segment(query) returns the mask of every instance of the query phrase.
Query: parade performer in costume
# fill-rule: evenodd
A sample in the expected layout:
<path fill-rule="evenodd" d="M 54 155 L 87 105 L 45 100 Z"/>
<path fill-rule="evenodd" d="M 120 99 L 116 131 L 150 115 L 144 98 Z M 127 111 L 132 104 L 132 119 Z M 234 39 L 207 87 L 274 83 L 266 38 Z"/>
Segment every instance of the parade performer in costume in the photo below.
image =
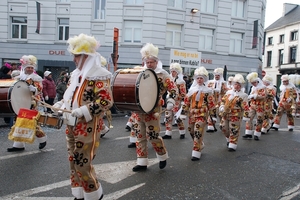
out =
<path fill-rule="evenodd" d="M 281 118 L 284 112 L 286 112 L 288 121 L 288 129 L 289 131 L 293 131 L 294 127 L 294 119 L 292 115 L 292 111 L 293 109 L 299 101 L 299 96 L 296 90 L 296 88 L 293 84 L 289 82 L 289 76 L 284 74 L 281 78 L 282 83 L 280 87 L 280 92 L 281 90 L 280 97 L 279 106 L 278 106 L 276 115 L 275 116 L 274 123 L 272 127 L 272 129 L 277 130 L 279 129 L 280 125 Z"/>
<path fill-rule="evenodd" d="M 268 75 L 265 75 L 262 80 L 264 84 L 266 87 L 266 95 L 265 104 L 264 108 L 265 114 L 262 126 L 261 133 L 264 134 L 268 132 L 274 120 L 274 117 L 272 112 L 273 108 L 273 101 L 276 101 L 276 89 L 273 85 L 272 83 L 273 81 L 272 77 Z"/>
<path fill-rule="evenodd" d="M 228 89 L 227 88 L 227 84 L 225 80 L 224 82 L 223 73 L 224 69 L 222 68 L 216 68 L 214 71 L 214 80 L 209 80 L 207 86 L 208 87 L 212 89 L 214 93 L 214 97 L 216 104 L 216 112 L 217 112 L 220 105 L 221 100 L 223 96 L 224 96 Z M 208 120 L 207 131 L 205 132 L 214 132 L 215 130 L 215 126 L 213 125 L 217 122 L 216 121 L 212 122 L 210 118 Z M 220 115 L 219 117 L 221 118 Z"/>
<path fill-rule="evenodd" d="M 250 106 L 249 113 L 245 111 L 244 118 L 245 122 L 246 120 L 246 126 L 245 135 L 242 137 L 245 139 L 251 139 L 254 132 L 254 138 L 255 140 L 259 140 L 261 133 L 262 125 L 264 117 L 264 111 L 266 96 L 266 88 L 262 81 L 258 76 L 257 72 L 253 72 L 247 75 L 247 79 L 252 85 L 251 91 L 249 96 L 248 97 L 248 98 L 250 102 Z M 256 127 L 255 125 L 255 130 L 253 130 L 253 120 L 255 116 L 257 116 Z"/>
<path fill-rule="evenodd" d="M 104 126 L 103 119 L 104 113 L 112 107 L 113 101 L 110 86 L 111 73 L 101 66 L 100 58 L 100 54 L 95 51 L 99 48 L 99 43 L 94 37 L 83 34 L 70 38 L 67 42 L 69 45 L 68 50 L 73 56 L 73 60 L 77 68 L 71 74 L 70 83 L 64 95 L 63 99 L 59 102 L 55 103 L 54 107 L 59 108 L 64 108 L 73 112 L 70 114 L 64 111 L 64 117 L 67 123 L 66 136 L 69 156 L 71 185 L 72 192 L 76 200 L 82 199 L 87 200 L 91 200 L 102 199 L 103 193 L 101 185 L 97 179 L 94 167 L 93 168 L 92 161 L 96 155 L 97 150 L 100 144 L 99 140 L 102 128 Z"/>
<path fill-rule="evenodd" d="M 37 99 L 41 99 L 42 95 L 42 77 L 41 77 L 35 73 L 34 72 L 37 66 L 37 59 L 35 56 L 31 55 L 25 55 L 20 59 L 21 67 L 21 71 L 19 76 L 14 79 L 24 81 L 29 85 L 29 89 L 33 96 Z M 39 149 L 43 149 L 46 145 L 47 136 L 46 135 L 41 128 L 37 124 L 36 129 L 36 134 L 37 140 L 39 143 Z M 12 148 L 8 148 L 7 150 L 8 152 L 21 151 L 25 150 L 25 143 L 23 142 L 17 142 L 15 141 Z M 37 100 L 32 100 L 31 110 L 32 109 L 33 109 L 37 110 L 38 104 Z"/>
<path fill-rule="evenodd" d="M 227 88 L 228 90 L 233 89 L 233 79 L 234 77 L 233 76 L 229 76 L 227 82 Z"/>
<path fill-rule="evenodd" d="M 181 119 L 185 119 L 187 114 L 189 118 L 188 124 L 190 125 L 188 129 L 193 140 L 193 147 L 192 156 L 191 160 L 194 161 L 199 160 L 201 156 L 201 152 L 204 147 L 203 139 L 205 127 L 207 122 L 208 118 L 212 118 L 212 120 L 216 121 L 216 117 L 215 106 L 216 106 L 215 101 L 213 94 L 213 90 L 204 85 L 208 78 L 208 72 L 204 67 L 200 67 L 195 70 L 194 75 L 194 81 L 187 94 L 184 100 L 182 107 L 182 112 L 180 116 Z"/>
<path fill-rule="evenodd" d="M 298 93 L 299 96 L 300 94 L 300 74 L 290 74 L 289 77 L 289 82 L 295 85 L 297 93 Z M 296 102 L 295 109 L 294 107 L 292 113 L 293 117 L 298 118 L 300 117 L 300 101 L 299 101 L 297 102 Z"/>
<path fill-rule="evenodd" d="M 220 127 L 222 131 L 226 138 L 228 150 L 231 151 L 235 151 L 237 147 L 238 139 L 240 132 L 241 124 L 244 112 L 245 111 L 249 111 L 248 100 L 248 94 L 244 93 L 242 89 L 245 84 L 245 80 L 241 74 L 236 74 L 232 81 L 233 81 L 233 90 L 228 90 L 222 99 L 221 104 L 219 108 L 219 113 L 222 117 L 221 124 L 220 122 Z"/>
<path fill-rule="evenodd" d="M 297 103 L 296 101 L 295 109 L 293 109 L 293 116 L 297 118 L 299 118 L 300 116 L 300 101 L 298 101 Z M 299 97 L 300 94 L 300 89 L 299 88 L 296 89 Z"/>
<path fill-rule="evenodd" d="M 178 97 L 178 90 L 176 85 L 172 79 L 168 72 L 162 69 L 162 64 L 158 58 L 158 54 L 159 48 L 148 42 L 141 50 L 142 58 L 148 69 L 154 70 L 158 78 L 159 92 L 159 100 L 157 105 L 152 112 L 148 113 L 137 113 L 135 120 L 137 127 L 137 140 L 136 144 L 137 160 L 137 165 L 131 170 L 136 171 L 146 170 L 148 163 L 148 150 L 147 143 L 149 139 L 154 149 L 159 160 L 159 168 L 164 169 L 167 163 L 168 154 L 162 138 L 159 136 L 160 128 L 160 114 L 162 110 L 162 106 L 164 103 L 162 99 L 162 95 L 167 91 L 169 92 L 169 98 L 165 101 L 167 101 L 167 109 L 168 111 L 172 110 L 175 104 L 175 101 Z"/>
<path fill-rule="evenodd" d="M 179 92 L 179 96 L 175 100 L 175 104 L 172 110 L 170 111 L 165 111 L 165 120 L 166 132 L 164 136 L 161 137 L 164 139 L 171 139 L 172 137 L 172 124 L 173 118 L 174 116 L 179 130 L 180 138 L 180 139 L 184 139 L 185 137 L 185 129 L 183 121 L 179 118 L 174 115 L 179 111 L 179 110 L 181 106 L 181 102 L 182 102 L 186 94 L 186 83 L 183 79 L 182 69 L 179 63 L 171 63 L 170 68 L 170 72 L 173 79 L 177 86 Z"/>

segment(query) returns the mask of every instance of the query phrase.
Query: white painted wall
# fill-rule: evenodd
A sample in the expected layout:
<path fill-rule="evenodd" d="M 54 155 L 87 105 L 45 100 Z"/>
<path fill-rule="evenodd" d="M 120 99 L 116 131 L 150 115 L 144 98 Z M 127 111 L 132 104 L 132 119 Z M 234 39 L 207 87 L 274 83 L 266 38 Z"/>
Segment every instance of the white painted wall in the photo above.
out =
<path fill-rule="evenodd" d="M 160 57 L 164 65 L 168 65 L 171 47 L 166 47 L 166 23 L 173 23 L 180 24 L 184 27 L 182 31 L 182 45 L 180 49 L 191 51 L 199 51 L 199 38 L 200 26 L 214 28 L 216 33 L 215 40 L 215 47 L 213 52 L 208 52 L 202 51 L 202 58 L 207 59 L 213 59 L 213 64 L 202 63 L 209 69 L 226 65 L 232 70 L 244 72 L 258 71 L 258 69 L 262 64 L 258 48 L 252 49 L 253 24 L 256 19 L 263 21 L 261 11 L 266 5 L 266 0 L 247 0 L 246 18 L 242 19 L 231 17 L 231 6 L 232 0 L 218 0 L 215 14 L 202 13 L 198 12 L 192 16 L 190 12 L 191 8 L 198 8 L 200 11 L 200 0 L 186 0 L 183 9 L 178 9 L 167 7 L 167 1 L 157 0 L 144 0 L 144 5 L 140 5 L 134 6 L 124 5 L 124 0 L 107 0 L 106 7 L 106 20 L 94 20 L 93 15 L 94 9 L 93 0 L 70 0 L 70 3 L 59 3 L 53 0 L 38 0 L 41 4 L 41 30 L 40 34 L 35 34 L 36 26 L 36 0 L 0 0 L 0 43 L 0 59 L 9 58 L 18 58 L 23 53 L 36 55 L 38 58 L 49 59 L 68 60 L 67 56 L 51 56 L 47 55 L 49 49 L 62 50 L 66 50 L 66 43 L 62 41 L 58 41 L 58 18 L 70 18 L 70 36 L 76 35 L 82 33 L 93 35 L 100 41 L 101 45 L 99 50 L 105 57 L 109 57 L 112 51 L 113 35 L 113 31 L 114 27 L 119 28 L 119 63 L 124 64 L 140 64 L 140 55 L 139 51 L 143 44 L 149 42 L 153 43 L 160 48 Z M 142 43 L 130 45 L 123 43 L 123 20 L 140 20 L 143 22 L 142 33 Z M 28 20 L 28 36 L 27 40 L 22 42 L 10 39 L 10 16 L 27 16 Z M 229 51 L 230 33 L 232 31 L 244 33 L 243 51 L 242 55 L 230 55 Z M 259 36 L 262 42 L 264 28 L 260 22 L 259 31 Z M 18 45 L 18 50 L 14 49 Z M 13 8 L 12 12 L 9 7 Z M 37 46 L 33 44 L 41 44 Z"/>
<path fill-rule="evenodd" d="M 298 30 L 298 37 L 299 37 L 300 29 L 300 23 L 296 24 L 295 24 L 277 29 L 275 30 L 271 30 L 266 33 L 266 42 L 264 58 L 265 62 L 263 63 L 263 67 L 265 71 L 271 75 L 274 81 L 276 80 L 277 76 L 279 73 L 278 68 L 280 67 L 287 68 L 292 68 L 296 65 L 294 64 L 288 64 L 290 53 L 289 47 L 293 46 L 297 46 L 297 48 L 296 63 L 300 61 L 300 41 L 299 39 L 295 41 L 290 41 L 290 36 L 292 31 Z M 283 64 L 282 66 L 279 66 L 279 51 L 280 49 L 284 49 L 284 53 Z M 272 51 L 271 67 L 267 67 L 267 53 L 268 51 Z M 279 43 L 279 37 L 279 36 L 283 34 L 285 35 L 284 42 L 285 43 Z M 273 45 L 267 45 L 267 42 L 269 37 L 273 37 Z"/>

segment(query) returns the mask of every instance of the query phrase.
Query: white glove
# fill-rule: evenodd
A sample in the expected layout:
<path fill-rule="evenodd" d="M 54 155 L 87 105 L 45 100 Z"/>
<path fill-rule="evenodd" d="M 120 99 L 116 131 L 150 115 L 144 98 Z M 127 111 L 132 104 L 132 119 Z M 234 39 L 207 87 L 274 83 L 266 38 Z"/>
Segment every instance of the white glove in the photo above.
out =
<path fill-rule="evenodd" d="M 179 119 L 184 120 L 185 120 L 187 116 L 185 115 L 181 115 L 180 114 Z"/>
<path fill-rule="evenodd" d="M 63 101 L 59 101 L 55 103 L 52 107 L 57 108 L 61 108 L 63 104 Z M 54 109 L 50 109 L 54 112 L 57 110 Z"/>
<path fill-rule="evenodd" d="M 48 94 L 46 97 L 45 95 L 45 99 L 46 101 L 49 100 Z"/>
<path fill-rule="evenodd" d="M 219 108 L 219 112 L 223 112 L 224 110 L 224 106 L 222 104 Z"/>
<path fill-rule="evenodd" d="M 215 88 L 214 91 L 216 92 L 220 92 L 220 89 L 219 88 Z"/>
<path fill-rule="evenodd" d="M 83 116 L 83 113 L 81 109 L 79 108 L 75 108 L 77 109 L 72 110 L 71 116 L 75 117 L 80 118 Z"/>
<path fill-rule="evenodd" d="M 253 97 L 253 95 L 251 93 L 248 97 L 248 99 L 252 99 Z"/>
<path fill-rule="evenodd" d="M 37 89 L 35 89 L 37 88 L 32 85 L 28 85 L 30 86 L 28 87 L 30 91 L 35 93 Z"/>
<path fill-rule="evenodd" d="M 230 95 L 228 99 L 230 102 L 234 97 L 234 95 Z"/>
<path fill-rule="evenodd" d="M 166 109 L 168 110 L 172 110 L 174 106 L 174 104 L 169 102 L 168 104 L 167 102 L 167 106 Z"/>
<path fill-rule="evenodd" d="M 257 94 L 253 94 L 253 98 L 256 99 L 257 98 Z"/>

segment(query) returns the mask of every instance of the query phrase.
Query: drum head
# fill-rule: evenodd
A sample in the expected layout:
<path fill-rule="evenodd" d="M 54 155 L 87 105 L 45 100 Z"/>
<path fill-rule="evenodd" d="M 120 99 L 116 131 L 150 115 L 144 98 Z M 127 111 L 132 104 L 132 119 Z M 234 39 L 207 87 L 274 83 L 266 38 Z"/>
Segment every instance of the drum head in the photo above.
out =
<path fill-rule="evenodd" d="M 22 81 L 17 81 L 12 88 L 10 95 L 11 105 L 15 114 L 18 114 L 20 108 L 25 108 L 30 109 L 32 100 L 31 93 L 26 82 Z"/>
<path fill-rule="evenodd" d="M 159 90 L 158 84 L 157 77 L 154 71 L 150 70 L 151 69 L 146 69 L 145 71 L 141 73 L 141 76 L 139 80 L 138 95 L 140 106 L 146 114 L 147 113 L 151 112 L 154 109 L 156 105 L 158 100 Z"/>

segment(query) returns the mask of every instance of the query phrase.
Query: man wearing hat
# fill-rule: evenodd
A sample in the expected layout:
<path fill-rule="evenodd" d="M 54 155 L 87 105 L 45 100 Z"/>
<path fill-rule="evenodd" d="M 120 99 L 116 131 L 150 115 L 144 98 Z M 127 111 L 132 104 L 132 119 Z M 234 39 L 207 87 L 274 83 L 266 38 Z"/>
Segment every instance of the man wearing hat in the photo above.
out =
<path fill-rule="evenodd" d="M 162 96 L 167 90 L 169 93 L 168 99 L 166 100 L 167 106 L 166 110 L 171 111 L 175 105 L 175 101 L 178 97 L 178 90 L 176 85 L 172 79 L 168 72 L 162 69 L 162 64 L 158 57 L 159 48 L 148 42 L 140 51 L 143 61 L 148 69 L 154 70 L 158 78 L 159 92 L 159 101 L 157 105 L 152 112 L 148 113 L 137 113 L 135 121 L 137 127 L 135 128 L 137 136 L 136 146 L 137 158 L 137 165 L 131 169 L 135 172 L 147 170 L 148 160 L 148 155 L 147 140 L 149 139 L 153 147 L 156 152 L 156 155 L 159 161 L 159 168 L 164 169 L 167 163 L 168 154 L 162 138 L 159 136 L 160 128 L 160 118 L 162 110 L 163 101 Z"/>
<path fill-rule="evenodd" d="M 49 71 L 45 71 L 44 74 L 44 78 L 42 82 L 43 86 L 43 91 L 42 89 L 44 99 L 47 104 L 52 105 L 54 104 L 54 100 L 56 96 L 56 86 L 54 81 L 52 77 L 52 73 Z M 51 108 L 47 108 L 47 112 L 50 113 L 52 113 Z"/>
<path fill-rule="evenodd" d="M 273 85 L 272 83 L 273 81 L 272 77 L 266 74 L 263 78 L 262 80 L 264 85 L 266 86 L 266 97 L 264 111 L 265 111 L 265 115 L 264 120 L 262 126 L 261 133 L 264 134 L 268 132 L 274 120 L 274 117 L 272 112 L 273 108 L 273 101 L 276 101 L 276 89 Z"/>
<path fill-rule="evenodd" d="M 34 95 L 36 99 L 41 99 L 42 85 L 42 78 L 34 72 L 35 69 L 37 65 L 37 59 L 35 56 L 31 55 L 25 55 L 20 59 L 21 67 L 21 71 L 19 76 L 14 78 L 24 81 L 29 85 L 29 89 L 33 96 Z M 46 135 L 41 128 L 37 124 L 36 130 L 36 134 L 37 140 L 39 143 L 39 149 L 43 149 L 46 145 L 47 136 Z M 23 142 L 14 142 L 12 147 L 7 149 L 8 152 L 22 151 L 25 150 L 25 143 Z M 32 100 L 31 110 L 32 109 L 37 109 L 37 100 Z"/>
<path fill-rule="evenodd" d="M 222 68 L 216 68 L 214 71 L 214 78 L 213 80 L 209 80 L 207 86 L 213 90 L 214 92 L 214 96 L 216 104 L 217 102 L 216 109 L 218 109 L 219 108 L 222 97 L 224 96 L 228 89 L 227 88 L 227 84 L 225 80 L 224 82 L 223 73 L 224 69 Z M 215 129 L 214 125 L 216 121 L 213 122 L 210 117 L 208 120 L 207 132 L 214 132 L 215 130 Z"/>
<path fill-rule="evenodd" d="M 231 153 L 232 151 L 236 151 L 238 140 L 240 133 L 241 124 L 244 112 L 249 110 L 248 101 L 248 94 L 244 93 L 242 89 L 245 84 L 245 80 L 241 74 L 237 74 L 232 78 L 233 86 L 232 90 L 228 90 L 222 99 L 221 104 L 219 108 L 219 112 L 222 117 L 220 127 L 224 135 L 225 135 L 228 149 Z"/>
<path fill-rule="evenodd" d="M 288 129 L 289 131 L 293 131 L 294 127 L 294 119 L 292 115 L 292 111 L 295 107 L 297 102 L 299 102 L 299 96 L 296 90 L 296 89 L 295 85 L 289 82 L 289 75 L 282 75 L 281 80 L 282 82 L 280 88 L 279 88 L 281 92 L 280 94 L 280 98 L 279 105 L 277 109 L 277 112 L 275 116 L 274 123 L 272 127 L 272 129 L 277 130 L 279 129 L 280 125 L 281 118 L 284 112 L 286 112 L 288 121 Z"/>
<path fill-rule="evenodd" d="M 54 104 L 54 107 L 69 110 L 71 114 L 64 112 L 64 117 L 67 123 L 66 135 L 69 157 L 71 185 L 72 193 L 76 200 L 94 200 L 102 199 L 103 193 L 101 185 L 97 179 L 94 167 L 93 168 L 92 161 L 96 155 L 97 150 L 99 146 L 99 140 L 102 128 L 104 126 L 103 119 L 104 114 L 113 105 L 113 101 L 110 86 L 111 73 L 101 66 L 101 55 L 96 51 L 99 47 L 99 43 L 94 37 L 83 34 L 69 38 L 68 42 L 68 50 L 73 56 L 73 60 L 77 68 L 72 73 L 70 79 L 70 84 L 65 92 L 62 100 Z"/>
<path fill-rule="evenodd" d="M 234 77 L 233 76 L 229 76 L 227 82 L 227 89 L 229 90 L 233 89 L 233 79 Z"/>
<path fill-rule="evenodd" d="M 165 111 L 165 120 L 166 132 L 164 136 L 161 137 L 164 139 L 171 139 L 172 137 L 172 125 L 173 117 L 175 116 L 175 118 L 178 128 L 179 129 L 180 139 L 184 139 L 185 137 L 185 129 L 183 121 L 180 118 L 176 117 L 176 114 L 179 110 L 181 106 L 181 102 L 182 102 L 186 94 L 186 83 L 183 79 L 182 69 L 179 63 L 171 63 L 170 67 L 170 71 L 172 78 L 176 84 L 179 92 L 179 96 L 175 100 L 175 104 L 172 110 L 170 111 Z"/>
<path fill-rule="evenodd" d="M 209 115 L 213 117 L 213 120 L 216 120 L 215 105 L 216 107 L 215 100 L 213 94 L 213 90 L 204 85 L 208 78 L 208 72 L 204 67 L 200 67 L 195 70 L 194 75 L 194 79 L 193 83 L 184 99 L 182 107 L 182 111 L 179 119 L 185 119 L 187 114 L 189 118 L 189 125 L 188 129 L 193 140 L 193 145 L 192 156 L 191 160 L 194 161 L 200 160 L 201 152 L 204 147 L 203 139 L 204 135 L 204 131 L 206 124 Z"/>
<path fill-rule="evenodd" d="M 264 111 L 266 95 L 266 88 L 262 81 L 258 76 L 257 72 L 253 72 L 247 75 L 247 79 L 252 85 L 251 91 L 249 96 L 248 97 L 250 103 L 249 116 L 246 111 L 244 119 L 246 122 L 246 126 L 245 135 L 242 137 L 245 139 L 251 139 L 253 134 L 254 134 L 254 140 L 259 140 L 261 133 L 262 125 L 264 117 Z M 257 119 L 255 129 L 253 129 L 253 120 L 256 115 Z"/>

